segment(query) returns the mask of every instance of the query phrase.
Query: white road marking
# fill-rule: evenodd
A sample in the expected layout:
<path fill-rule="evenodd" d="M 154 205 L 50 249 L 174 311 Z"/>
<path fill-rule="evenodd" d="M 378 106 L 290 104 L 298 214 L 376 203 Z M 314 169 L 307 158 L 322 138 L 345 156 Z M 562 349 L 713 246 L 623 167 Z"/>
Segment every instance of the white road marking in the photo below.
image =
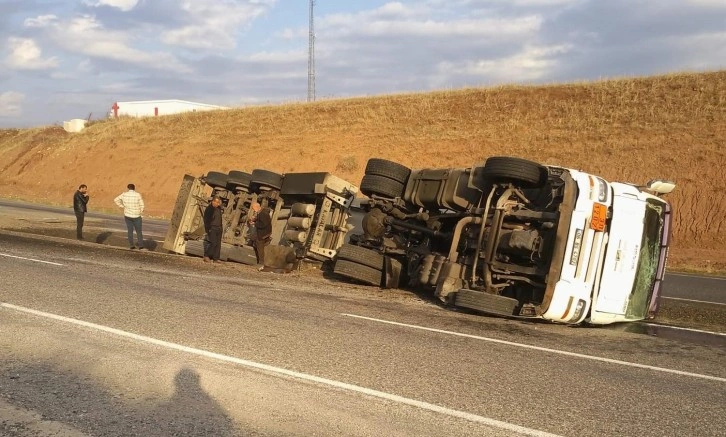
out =
<path fill-rule="evenodd" d="M 132 333 L 101 325 L 6 303 L 0 301 L 0 307 L 97 330 L 174 350 L 231 363 L 276 374 L 316 383 L 365 395 L 419 408 L 441 414 L 529 436 L 544 437 L 562 437 L 557 435 L 478 415 L 388 393 L 364 387 L 264 364 L 194 348 Z"/>
<path fill-rule="evenodd" d="M 726 378 L 694 373 L 659 367 L 629 362 L 613 359 L 582 354 L 519 343 L 486 337 L 432 328 L 373 318 L 358 315 L 342 313 L 341 315 L 375 322 L 438 333 L 469 338 L 511 346 L 574 357 L 609 363 L 651 370 L 685 376 L 717 381 L 722 382 L 726 382 Z"/>
<path fill-rule="evenodd" d="M 651 323 L 643 323 L 643 325 L 669 329 L 680 330 L 692 332 L 722 336 L 726 336 L 726 333 L 716 332 L 712 331 L 708 331 L 690 328 L 666 325 L 662 325 Z"/>
<path fill-rule="evenodd" d="M 36 259 L 17 256 L 12 255 L 3 253 L 0 253 L 0 256 L 2 256 L 10 258 L 20 259 L 35 262 L 42 263 L 59 266 L 63 266 L 64 264 L 57 263 L 53 262 L 40 260 Z"/>
<path fill-rule="evenodd" d="M 667 297 L 663 296 L 660 298 L 665 299 L 676 300 L 683 301 L 699 303 L 702 303 L 716 305 L 726 305 L 726 303 L 723 303 L 715 302 L 698 300 L 681 298 L 671 297 Z"/>

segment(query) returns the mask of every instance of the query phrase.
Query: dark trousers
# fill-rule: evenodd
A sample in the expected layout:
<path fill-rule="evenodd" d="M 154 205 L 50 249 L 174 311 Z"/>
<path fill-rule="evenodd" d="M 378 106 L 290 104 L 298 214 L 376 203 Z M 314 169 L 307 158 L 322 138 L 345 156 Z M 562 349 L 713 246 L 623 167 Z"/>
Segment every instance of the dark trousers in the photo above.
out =
<path fill-rule="evenodd" d="M 207 244 L 204 244 L 204 256 L 209 258 L 213 260 L 219 260 L 221 255 L 222 232 L 222 228 L 212 227 L 207 233 Z"/>
<path fill-rule="evenodd" d="M 76 217 L 77 221 L 77 229 L 76 227 L 77 239 L 80 239 L 79 240 L 83 239 L 82 230 L 84 223 L 85 212 L 75 212 Z"/>
<path fill-rule="evenodd" d="M 255 249 L 257 260 L 258 265 L 265 266 L 265 251 L 266 247 L 270 244 L 271 239 L 268 235 L 268 237 L 260 239 L 255 238 Z"/>
<path fill-rule="evenodd" d="M 140 217 L 132 218 L 128 217 L 124 217 L 127 226 L 129 247 L 134 247 L 133 233 L 135 229 L 137 238 L 137 245 L 139 248 L 143 247 L 142 222 L 142 218 Z"/>

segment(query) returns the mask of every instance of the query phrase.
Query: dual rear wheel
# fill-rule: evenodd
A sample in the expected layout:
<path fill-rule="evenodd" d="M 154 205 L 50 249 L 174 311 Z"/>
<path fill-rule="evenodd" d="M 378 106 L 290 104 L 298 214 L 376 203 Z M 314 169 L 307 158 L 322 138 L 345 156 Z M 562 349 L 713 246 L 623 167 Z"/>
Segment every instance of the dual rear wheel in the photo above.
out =
<path fill-rule="evenodd" d="M 370 158 L 365 169 L 365 173 L 361 182 L 360 191 L 365 195 L 370 197 L 374 195 L 389 198 L 401 197 L 411 172 L 409 168 L 395 162 L 377 158 Z"/>
<path fill-rule="evenodd" d="M 337 274 L 356 280 L 367 285 L 382 286 L 384 256 L 378 252 L 362 247 L 348 244 L 344 244 L 338 250 L 333 271 Z"/>

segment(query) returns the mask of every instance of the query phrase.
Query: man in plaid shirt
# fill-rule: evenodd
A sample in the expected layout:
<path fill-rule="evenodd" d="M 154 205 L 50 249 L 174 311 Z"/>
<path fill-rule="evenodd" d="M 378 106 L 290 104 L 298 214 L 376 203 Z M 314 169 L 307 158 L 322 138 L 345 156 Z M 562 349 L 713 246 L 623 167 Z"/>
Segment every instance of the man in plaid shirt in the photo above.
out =
<path fill-rule="evenodd" d="M 142 216 L 144 208 L 144 203 L 141 195 L 135 191 L 135 184 L 127 184 L 128 190 L 115 198 L 114 202 L 124 210 L 124 216 L 128 232 L 128 238 L 130 249 L 144 249 L 142 230 Z M 137 236 L 137 246 L 134 245 L 133 232 L 135 228 Z"/>

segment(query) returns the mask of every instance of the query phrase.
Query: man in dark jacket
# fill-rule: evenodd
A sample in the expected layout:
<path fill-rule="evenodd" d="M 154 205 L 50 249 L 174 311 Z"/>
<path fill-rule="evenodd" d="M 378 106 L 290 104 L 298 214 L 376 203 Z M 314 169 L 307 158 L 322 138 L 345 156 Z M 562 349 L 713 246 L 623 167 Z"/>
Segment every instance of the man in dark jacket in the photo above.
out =
<path fill-rule="evenodd" d="M 203 260 L 206 262 L 220 262 L 222 235 L 222 222 L 221 197 L 215 196 L 206 208 L 204 212 L 204 226 L 207 234 L 204 246 L 204 256 Z"/>
<path fill-rule="evenodd" d="M 87 204 L 89 200 L 89 196 L 86 184 L 81 184 L 78 189 L 75 193 L 73 199 L 73 206 L 77 221 L 77 240 L 83 240 L 82 230 L 84 223 L 85 214 L 87 211 Z"/>
<path fill-rule="evenodd" d="M 257 257 L 257 261 L 261 271 L 265 265 L 265 248 L 270 244 L 272 231 L 272 212 L 270 208 L 265 206 L 264 209 L 259 203 L 255 202 L 250 205 L 255 214 L 255 216 L 253 220 L 256 232 L 254 241 L 255 245 L 255 250 Z"/>

